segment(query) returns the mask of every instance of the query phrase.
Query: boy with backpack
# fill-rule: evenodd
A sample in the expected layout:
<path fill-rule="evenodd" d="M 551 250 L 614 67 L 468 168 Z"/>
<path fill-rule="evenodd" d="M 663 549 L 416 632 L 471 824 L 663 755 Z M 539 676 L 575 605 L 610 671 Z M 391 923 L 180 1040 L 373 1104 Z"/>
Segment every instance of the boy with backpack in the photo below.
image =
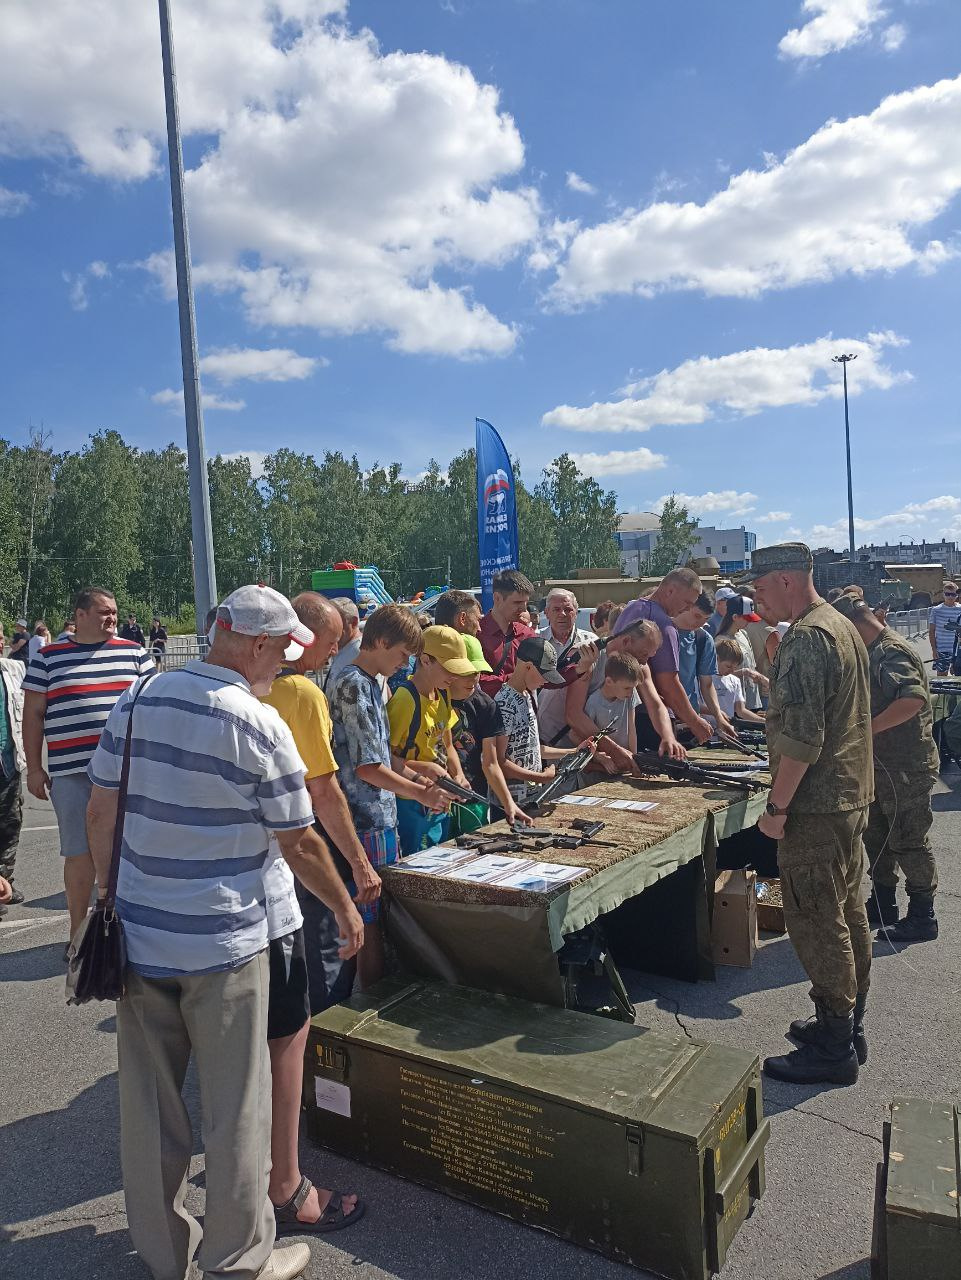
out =
<path fill-rule="evenodd" d="M 469 786 L 452 742 L 451 731 L 458 718 L 451 701 L 450 687 L 458 677 L 475 676 L 475 668 L 468 658 L 463 637 L 449 626 L 430 626 L 423 631 L 421 651 L 413 672 L 399 683 L 387 705 L 391 752 L 396 770 L 408 769 L 421 776 L 426 785 L 435 777 L 449 776 L 464 787 Z M 450 817 L 413 799 L 399 798 L 397 804 L 398 826 L 401 854 L 406 856 L 439 843 L 448 837 Z"/>

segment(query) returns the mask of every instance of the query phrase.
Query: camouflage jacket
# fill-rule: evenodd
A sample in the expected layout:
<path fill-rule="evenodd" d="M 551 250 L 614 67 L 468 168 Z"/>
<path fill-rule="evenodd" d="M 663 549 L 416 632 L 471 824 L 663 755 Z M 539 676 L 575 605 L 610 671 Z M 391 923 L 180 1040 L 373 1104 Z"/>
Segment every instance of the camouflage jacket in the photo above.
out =
<path fill-rule="evenodd" d="M 854 627 L 827 603 L 819 599 L 791 625 L 778 647 L 772 667 L 767 726 L 771 772 L 776 775 L 783 756 L 809 764 L 790 806 L 792 813 L 836 813 L 866 807 L 873 799 L 874 785 L 871 743 L 868 653 Z"/>
<path fill-rule="evenodd" d="M 891 775 L 893 781 L 914 782 L 927 791 L 939 770 L 939 757 L 933 738 L 933 720 L 928 681 L 923 662 L 914 645 L 889 627 L 869 647 L 871 713 L 874 718 L 901 697 L 924 699 L 919 713 L 907 721 L 873 737 L 874 757 Z"/>

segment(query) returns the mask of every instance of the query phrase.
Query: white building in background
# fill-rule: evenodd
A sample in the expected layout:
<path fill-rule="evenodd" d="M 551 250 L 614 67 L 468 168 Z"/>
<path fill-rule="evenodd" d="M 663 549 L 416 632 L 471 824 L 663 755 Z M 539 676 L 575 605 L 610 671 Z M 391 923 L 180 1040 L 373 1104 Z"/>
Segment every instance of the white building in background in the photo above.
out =
<path fill-rule="evenodd" d="M 743 525 L 738 527 L 725 529 L 709 526 L 697 526 L 698 541 L 691 551 L 691 557 L 712 556 L 717 560 L 722 574 L 731 574 L 743 571 L 750 567 L 750 558 L 757 545 L 757 534 L 747 531 Z"/>
<path fill-rule="evenodd" d="M 750 557 L 757 544 L 757 535 L 742 526 L 730 529 L 722 529 L 712 526 L 698 526 L 698 539 L 690 553 L 692 557 L 712 556 L 718 561 L 722 574 L 733 574 L 747 569 L 750 564 Z M 649 512 L 625 513 L 620 516 L 617 538 L 621 549 L 622 570 L 629 576 L 641 576 L 646 572 L 647 562 L 658 541 L 660 523 L 658 515 Z"/>
<path fill-rule="evenodd" d="M 949 574 L 956 575 L 961 573 L 961 555 L 956 542 L 943 540 L 927 542 L 901 541 L 897 544 L 874 544 L 862 546 L 858 550 L 859 556 L 889 564 L 941 564 Z"/>
<path fill-rule="evenodd" d="M 639 577 L 644 574 L 650 554 L 656 545 L 659 536 L 660 520 L 657 514 L 649 512 L 622 513 L 619 518 L 619 527 L 616 537 L 620 546 L 622 571 L 628 576 Z"/>

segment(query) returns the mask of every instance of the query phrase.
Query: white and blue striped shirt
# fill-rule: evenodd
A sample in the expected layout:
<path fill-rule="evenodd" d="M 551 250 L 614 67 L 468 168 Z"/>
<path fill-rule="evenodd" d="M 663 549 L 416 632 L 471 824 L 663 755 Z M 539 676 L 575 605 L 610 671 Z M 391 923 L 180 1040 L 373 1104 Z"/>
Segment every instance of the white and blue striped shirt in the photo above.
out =
<path fill-rule="evenodd" d="M 130 966 L 148 978 L 212 972 L 239 965 L 267 946 L 268 934 L 263 873 L 271 831 L 307 828 L 314 818 L 305 782 L 305 767 L 289 730 L 274 709 L 259 703 L 240 674 L 200 660 L 150 679 L 134 708 L 130 767 L 116 909 L 124 922 Z M 88 770 L 94 785 L 118 789 L 130 706 L 138 684 L 121 697 L 111 714 Z"/>

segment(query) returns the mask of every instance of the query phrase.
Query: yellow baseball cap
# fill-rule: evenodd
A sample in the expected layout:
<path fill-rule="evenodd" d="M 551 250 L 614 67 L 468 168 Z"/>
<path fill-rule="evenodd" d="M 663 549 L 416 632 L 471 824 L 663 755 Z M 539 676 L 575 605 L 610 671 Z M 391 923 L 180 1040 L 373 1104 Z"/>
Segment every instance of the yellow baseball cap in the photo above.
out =
<path fill-rule="evenodd" d="M 475 667 L 468 657 L 463 636 L 451 627 L 434 625 L 425 629 L 422 636 L 423 644 L 422 652 L 437 660 L 449 674 L 462 675 L 475 675 Z"/>

